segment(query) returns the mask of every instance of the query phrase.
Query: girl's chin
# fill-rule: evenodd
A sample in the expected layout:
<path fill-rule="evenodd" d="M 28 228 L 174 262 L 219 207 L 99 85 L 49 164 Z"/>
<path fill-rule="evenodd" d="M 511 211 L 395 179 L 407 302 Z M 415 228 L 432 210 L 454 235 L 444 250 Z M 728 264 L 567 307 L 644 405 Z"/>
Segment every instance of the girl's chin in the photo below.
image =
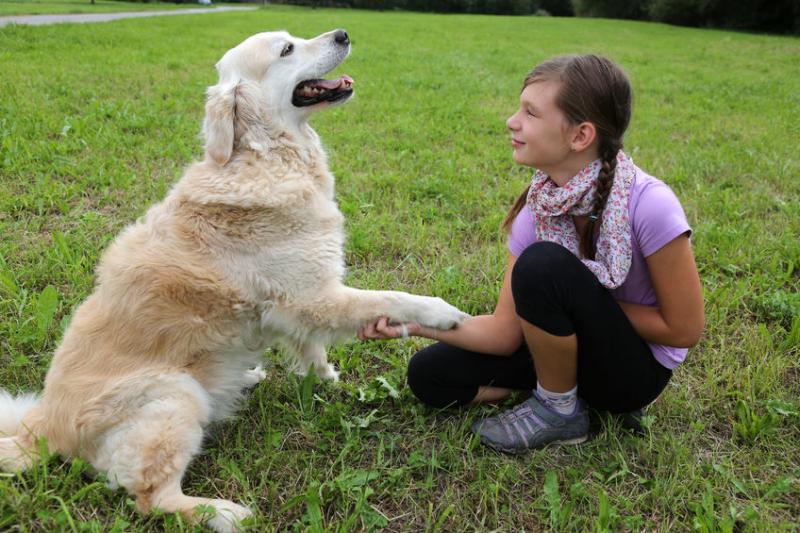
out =
<path fill-rule="evenodd" d="M 516 163 L 527 166 L 534 166 L 533 162 L 528 158 L 521 154 L 519 150 L 514 150 L 512 156 L 513 159 Z"/>

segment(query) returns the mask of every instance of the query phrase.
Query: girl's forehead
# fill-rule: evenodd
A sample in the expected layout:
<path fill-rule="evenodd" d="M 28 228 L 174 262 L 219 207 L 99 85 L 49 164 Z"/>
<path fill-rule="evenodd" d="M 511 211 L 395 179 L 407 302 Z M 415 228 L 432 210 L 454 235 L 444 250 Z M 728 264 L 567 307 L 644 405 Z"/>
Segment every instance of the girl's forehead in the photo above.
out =
<path fill-rule="evenodd" d="M 560 85 L 557 81 L 544 80 L 531 83 L 525 87 L 520 96 L 521 101 L 540 107 L 551 107 L 554 103 Z"/>

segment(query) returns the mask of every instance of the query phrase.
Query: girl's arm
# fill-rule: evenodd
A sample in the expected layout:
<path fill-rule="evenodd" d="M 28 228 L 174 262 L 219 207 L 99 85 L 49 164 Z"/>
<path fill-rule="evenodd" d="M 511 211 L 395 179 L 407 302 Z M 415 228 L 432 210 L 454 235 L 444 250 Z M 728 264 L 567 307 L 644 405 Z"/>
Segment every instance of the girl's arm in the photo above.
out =
<path fill-rule="evenodd" d="M 704 327 L 704 306 L 700 281 L 689 240 L 685 234 L 667 244 L 646 259 L 659 307 L 653 307 L 623 302 L 618 302 L 638 334 L 647 341 L 677 347 L 692 347 L 698 342 Z"/>
<path fill-rule="evenodd" d="M 524 341 L 522 331 L 515 309 L 511 287 L 511 273 L 517 258 L 510 254 L 499 299 L 493 314 L 469 317 L 455 328 L 446 331 L 423 327 L 415 323 L 405 323 L 407 334 L 438 340 L 457 347 L 481 353 L 496 355 L 512 355 Z M 403 325 L 389 325 L 389 318 L 383 317 L 376 322 L 366 325 L 359 333 L 360 339 L 389 339 L 403 336 Z"/>

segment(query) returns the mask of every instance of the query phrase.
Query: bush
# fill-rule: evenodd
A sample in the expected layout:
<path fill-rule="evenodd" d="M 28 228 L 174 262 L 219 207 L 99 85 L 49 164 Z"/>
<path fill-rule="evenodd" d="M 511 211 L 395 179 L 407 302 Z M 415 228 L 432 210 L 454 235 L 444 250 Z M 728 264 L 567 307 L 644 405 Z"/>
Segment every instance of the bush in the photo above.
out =
<path fill-rule="evenodd" d="M 449 13 L 483 13 L 503 15 L 528 15 L 546 12 L 556 16 L 576 16 L 630 19 L 644 19 L 689 26 L 713 27 L 786 33 L 800 33 L 800 0 L 742 0 L 735 2 L 727 0 L 273 0 L 274 3 L 296 4 L 317 7 L 348 7 L 383 10 L 400 9 L 404 10 Z"/>
<path fill-rule="evenodd" d="M 757 30 L 786 33 L 792 32 L 796 33 L 800 32 L 800 2 L 796 0 L 741 0 L 737 2 L 728 2 L 724 0 L 705 0 L 705 16 L 707 25 L 734 29 Z"/>
<path fill-rule="evenodd" d="M 703 4 L 707 2 L 696 0 L 650 0 L 647 10 L 650 19 L 656 21 L 674 24 L 690 26 L 699 26 L 704 25 L 704 21 Z"/>
<path fill-rule="evenodd" d="M 637 19 L 642 19 L 646 18 L 648 0 L 572 0 L 572 5 L 574 13 L 578 16 L 610 18 Z"/>
<path fill-rule="evenodd" d="M 572 9 L 570 0 L 278 0 L 273 3 L 321 6 L 351 7 L 356 8 L 382 10 L 401 9 L 415 11 L 450 13 L 478 13 L 516 15 L 531 15 L 540 10 L 544 10 L 551 14 L 561 16 L 572 16 Z"/>
<path fill-rule="evenodd" d="M 757 30 L 784 33 L 800 32 L 800 3 L 796 0 L 743 0 L 736 2 L 730 2 L 723 0 L 650 0 L 647 9 L 650 20 L 683 25 L 719 27 L 743 30 Z"/>
<path fill-rule="evenodd" d="M 573 16 L 574 14 L 572 4 L 570 0 L 541 0 L 538 4 L 538 9 L 543 10 L 554 16 Z"/>

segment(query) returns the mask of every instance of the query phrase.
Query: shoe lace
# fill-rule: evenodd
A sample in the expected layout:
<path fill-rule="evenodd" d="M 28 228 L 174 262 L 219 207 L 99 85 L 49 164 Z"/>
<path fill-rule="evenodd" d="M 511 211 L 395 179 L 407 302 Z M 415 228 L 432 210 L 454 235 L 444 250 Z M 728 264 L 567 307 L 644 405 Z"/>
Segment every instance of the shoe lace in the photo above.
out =
<path fill-rule="evenodd" d="M 511 409 L 500 414 L 500 417 L 503 422 L 512 422 L 517 419 L 523 416 L 525 411 L 529 411 L 531 409 L 526 405 L 526 401 L 515 406 Z"/>

